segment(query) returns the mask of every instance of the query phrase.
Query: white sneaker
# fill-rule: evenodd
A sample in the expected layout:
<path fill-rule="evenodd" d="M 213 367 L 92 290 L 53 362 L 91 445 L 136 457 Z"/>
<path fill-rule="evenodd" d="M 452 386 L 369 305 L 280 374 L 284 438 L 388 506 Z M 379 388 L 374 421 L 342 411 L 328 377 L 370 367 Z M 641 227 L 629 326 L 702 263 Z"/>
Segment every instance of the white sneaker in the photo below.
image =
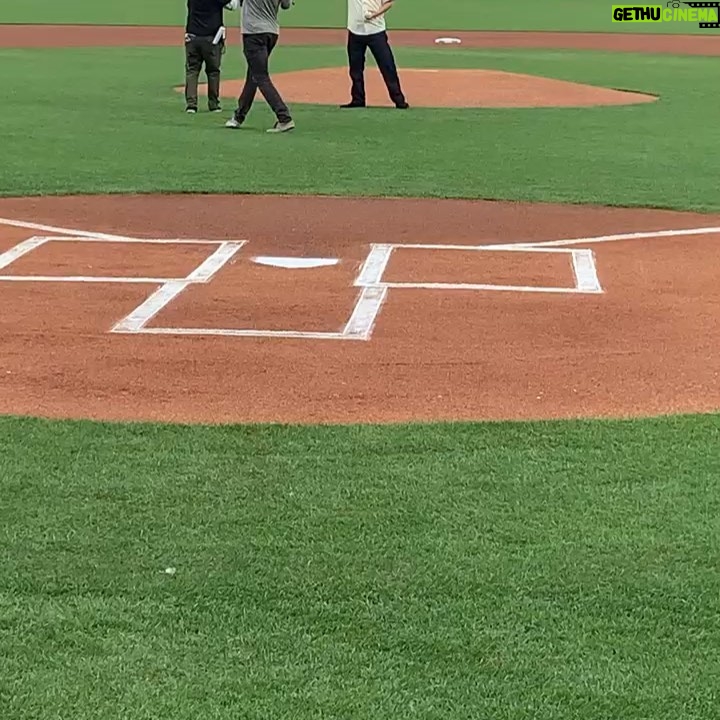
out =
<path fill-rule="evenodd" d="M 193 108 L 186 108 L 186 113 L 189 114 L 196 114 L 197 112 L 197 110 Z"/>
<path fill-rule="evenodd" d="M 267 130 L 268 133 L 282 133 L 290 131 L 295 129 L 295 124 L 293 120 L 288 120 L 290 121 L 284 123 L 277 121 L 273 127 Z"/>
<path fill-rule="evenodd" d="M 233 116 L 225 123 L 225 127 L 231 129 L 237 129 L 241 127 L 241 123 Z"/>

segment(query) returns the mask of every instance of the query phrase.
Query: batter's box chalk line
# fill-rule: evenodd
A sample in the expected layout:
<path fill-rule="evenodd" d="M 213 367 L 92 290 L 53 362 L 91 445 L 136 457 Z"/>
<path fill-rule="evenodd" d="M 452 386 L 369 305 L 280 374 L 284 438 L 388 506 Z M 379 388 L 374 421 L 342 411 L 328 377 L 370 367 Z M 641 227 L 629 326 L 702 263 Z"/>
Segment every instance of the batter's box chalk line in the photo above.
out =
<path fill-rule="evenodd" d="M 532 242 L 470 246 L 465 245 L 373 244 L 354 282 L 359 291 L 348 321 L 341 330 L 328 332 L 312 332 L 292 330 L 181 328 L 146 327 L 158 314 L 192 285 L 208 283 L 247 245 L 247 240 L 229 241 L 152 238 L 142 238 L 58 227 L 44 224 L 0 218 L 0 225 L 25 229 L 40 233 L 0 254 L 0 272 L 48 242 L 72 242 L 117 243 L 208 246 L 212 251 L 193 271 L 183 278 L 155 278 L 63 276 L 28 276 L 0 275 L 0 281 L 15 282 L 145 283 L 159 286 L 143 303 L 116 324 L 110 332 L 120 334 L 278 338 L 305 340 L 369 340 L 390 291 L 406 288 L 449 291 L 462 290 L 596 294 L 602 292 L 593 251 L 585 246 L 612 242 L 718 234 L 720 227 L 705 227 L 637 232 Z M 492 251 L 564 253 L 570 258 L 575 282 L 574 287 L 556 288 L 460 283 L 387 283 L 383 279 L 392 254 L 398 249 Z M 254 262 L 287 269 L 303 269 L 332 266 L 341 263 L 338 258 L 301 258 L 285 256 L 256 256 Z"/>
<path fill-rule="evenodd" d="M 387 289 L 401 289 L 445 291 L 480 291 L 491 292 L 495 291 L 527 293 L 596 294 L 603 292 L 598 276 L 594 255 L 591 249 L 553 248 L 507 245 L 489 246 L 478 246 L 443 244 L 378 244 L 374 245 L 354 284 L 359 287 L 381 287 Z M 528 286 L 481 283 L 398 282 L 388 282 L 383 279 L 391 257 L 396 253 L 403 250 L 454 252 L 508 252 L 567 255 L 575 284 L 571 287 Z"/>

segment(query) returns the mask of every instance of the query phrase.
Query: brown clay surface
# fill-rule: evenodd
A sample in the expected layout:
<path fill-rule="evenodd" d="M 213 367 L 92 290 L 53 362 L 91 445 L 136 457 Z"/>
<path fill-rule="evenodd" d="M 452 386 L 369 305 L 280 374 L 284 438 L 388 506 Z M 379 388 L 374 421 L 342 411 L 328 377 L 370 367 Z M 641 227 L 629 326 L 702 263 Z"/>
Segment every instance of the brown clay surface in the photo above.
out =
<path fill-rule="evenodd" d="M 449 250 L 410 249 L 397 249 L 393 254 L 384 275 L 387 282 L 400 283 L 492 284 L 503 285 L 573 287 L 572 265 L 568 254 L 526 253 L 506 251 Z"/>
<path fill-rule="evenodd" d="M 553 295 L 507 292 L 392 290 L 370 342 L 196 337 L 123 336 L 108 334 L 109 328 L 147 298 L 153 286 L 0 282 L 0 412 L 48 416 L 212 422 L 249 421 L 336 422 L 625 416 L 720 409 L 720 287 L 717 282 L 720 247 L 717 235 L 625 241 L 594 245 L 604 295 Z M 233 264 L 205 286 L 178 298 L 156 322 L 188 326 L 254 323 L 258 327 L 287 326 L 336 330 L 350 312 L 348 282 L 374 242 L 478 244 L 549 240 L 612 233 L 720 225 L 719 217 L 672 212 L 467 201 L 254 197 L 131 197 L 0 199 L 0 216 L 94 231 L 163 238 L 249 239 Z M 558 279 L 559 266 L 537 269 L 537 257 L 517 264 L 505 251 L 482 262 L 461 258 L 459 276 L 522 282 Z M 251 261 L 256 254 L 341 258 L 340 266 L 313 270 L 262 269 Z M 450 275 L 448 255 L 435 262 L 429 252 L 426 265 L 417 252 L 394 258 L 392 276 Z M 148 265 L 147 245 L 128 245 L 125 260 L 129 269 Z M 6 249 L 33 232 L 2 228 L 0 243 Z"/>
<path fill-rule="evenodd" d="M 343 263 L 337 267 L 291 270 L 264 266 L 252 263 L 256 243 L 252 243 L 234 262 L 224 267 L 210 284 L 192 286 L 155 318 L 149 327 L 193 327 L 307 331 L 320 332 L 339 329 L 346 323 L 357 294 L 353 284 L 358 264 L 364 259 L 362 246 L 350 247 L 344 254 Z M 300 248 L 295 247 L 294 254 L 304 254 Z"/>
<path fill-rule="evenodd" d="M 51 241 L 12 263 L 2 274 L 21 276 L 60 276 L 162 278 L 184 278 L 197 267 L 209 254 L 206 245 L 144 245 L 141 252 L 130 252 L 127 243 L 103 243 L 63 241 Z"/>
<path fill-rule="evenodd" d="M 468 69 L 428 69 L 406 68 L 402 71 L 403 89 L 414 107 L 452 107 L 479 108 L 500 107 L 513 108 L 548 107 L 570 107 L 637 104 L 656 101 L 656 97 L 641 93 L 616 90 L 536 76 L 500 71 Z M 276 74 L 274 80 L 283 97 L 289 102 L 328 105 L 337 105 L 347 101 L 348 85 L 347 68 L 322 68 Z M 373 106 L 392 107 L 381 75 L 377 71 L 367 73 L 366 81 L 367 104 Z M 242 90 L 243 80 L 225 80 L 221 88 L 222 96 L 236 99 Z M 207 95 L 207 85 L 202 85 L 201 91 Z"/>
<path fill-rule="evenodd" d="M 673 35 L 606 33 L 525 32 L 502 31 L 480 32 L 414 31 L 393 30 L 391 34 L 392 41 L 396 46 L 437 47 L 440 53 L 456 46 L 435 46 L 435 38 L 449 36 L 459 38 L 465 48 L 541 48 L 599 50 L 622 52 L 663 53 L 720 56 L 720 35 Z M 52 25 L 0 25 L 0 47 L 98 47 L 175 46 L 182 43 L 183 29 L 176 27 L 151 27 Z M 282 30 L 281 43 L 285 45 L 344 45 L 347 33 L 337 29 L 301 29 L 287 28 Z M 231 28 L 229 40 L 239 42 L 239 29 Z"/>

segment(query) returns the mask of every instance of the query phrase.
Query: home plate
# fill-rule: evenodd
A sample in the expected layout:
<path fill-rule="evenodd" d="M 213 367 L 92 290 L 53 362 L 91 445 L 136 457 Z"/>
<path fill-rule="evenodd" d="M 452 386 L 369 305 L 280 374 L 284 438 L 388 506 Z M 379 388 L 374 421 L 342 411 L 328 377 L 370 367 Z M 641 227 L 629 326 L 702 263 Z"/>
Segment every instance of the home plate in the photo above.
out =
<path fill-rule="evenodd" d="M 292 269 L 303 269 L 333 266 L 338 264 L 339 260 L 334 258 L 314 258 L 292 257 L 263 256 L 253 258 L 255 263 L 262 265 Z"/>

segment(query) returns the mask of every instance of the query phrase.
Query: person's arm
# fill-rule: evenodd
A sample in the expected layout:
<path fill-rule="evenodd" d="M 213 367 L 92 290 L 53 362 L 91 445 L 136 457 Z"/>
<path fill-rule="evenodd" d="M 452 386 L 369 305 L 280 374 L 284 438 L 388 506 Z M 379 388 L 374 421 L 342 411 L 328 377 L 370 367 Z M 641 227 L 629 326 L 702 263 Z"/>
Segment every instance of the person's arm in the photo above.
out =
<path fill-rule="evenodd" d="M 366 20 L 369 21 L 373 20 L 385 14 L 391 9 L 394 4 L 394 0 L 386 0 L 376 12 L 366 15 Z"/>

